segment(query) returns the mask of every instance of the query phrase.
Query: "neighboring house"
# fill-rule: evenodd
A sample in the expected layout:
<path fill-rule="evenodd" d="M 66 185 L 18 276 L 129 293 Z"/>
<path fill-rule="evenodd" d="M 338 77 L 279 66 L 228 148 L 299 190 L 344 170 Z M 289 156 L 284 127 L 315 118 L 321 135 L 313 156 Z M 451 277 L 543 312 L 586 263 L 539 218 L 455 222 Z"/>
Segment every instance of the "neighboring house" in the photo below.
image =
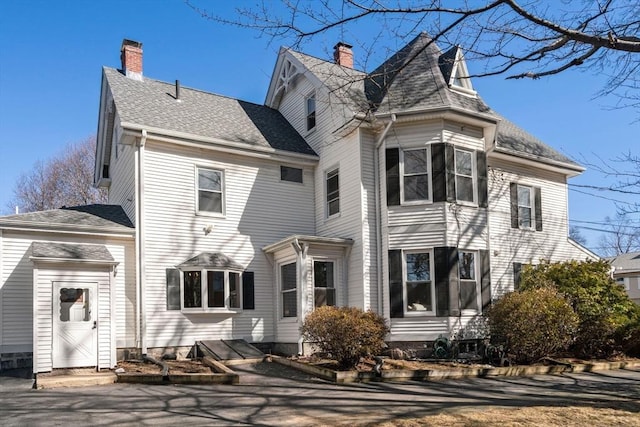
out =
<path fill-rule="evenodd" d="M 640 304 L 640 252 L 633 252 L 631 253 L 621 254 L 617 256 L 605 258 L 611 263 L 613 270 L 613 276 L 617 283 L 624 287 L 630 297 L 635 303 Z"/>
<path fill-rule="evenodd" d="M 0 218 L 0 274 L 2 278 L 0 344 L 3 361 L 33 352 L 35 373 L 68 366 L 110 367 L 128 353 L 161 353 L 170 349 L 184 350 L 203 339 L 242 339 L 277 351 L 293 353 L 306 351 L 299 330 L 305 315 L 319 305 L 347 305 L 375 311 L 389 319 L 392 344 L 421 346 L 441 335 L 477 338 L 483 335 L 478 319 L 490 302 L 513 289 L 521 263 L 593 258 L 593 254 L 568 239 L 567 180 L 584 169 L 491 110 L 474 91 L 459 47 L 443 52 L 423 33 L 369 74 L 353 69 L 352 47 L 339 43 L 332 62 L 284 48 L 279 52 L 264 106 L 154 80 L 142 75 L 142 44 L 125 40 L 122 46 L 122 70 L 104 67 L 100 97 L 95 184 L 108 189 L 110 206 L 94 207 L 86 226 L 67 209 Z M 63 340 L 96 342 L 82 357 Z M 100 214 L 101 209 L 126 213 L 126 224 Z M 77 332 L 68 323 L 86 327 Z M 74 317 L 62 313 L 74 309 Z"/>

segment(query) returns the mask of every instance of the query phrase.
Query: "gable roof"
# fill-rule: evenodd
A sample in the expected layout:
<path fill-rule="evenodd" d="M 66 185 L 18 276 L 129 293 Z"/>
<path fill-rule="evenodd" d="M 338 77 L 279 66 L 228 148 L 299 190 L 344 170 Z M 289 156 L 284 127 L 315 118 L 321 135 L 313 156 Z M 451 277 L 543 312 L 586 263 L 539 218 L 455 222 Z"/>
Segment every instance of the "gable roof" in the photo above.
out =
<path fill-rule="evenodd" d="M 93 262 L 116 263 L 111 254 L 104 245 L 86 244 L 77 244 L 46 242 L 36 242 L 31 243 L 32 253 L 31 258 L 35 260 L 65 260 L 72 261 Z"/>
<path fill-rule="evenodd" d="M 331 93 L 336 95 L 353 112 L 366 112 L 369 108 L 369 101 L 365 95 L 364 85 L 367 77 L 367 73 L 347 67 L 309 55 L 289 49 L 284 50 L 288 52 L 327 87 Z"/>
<path fill-rule="evenodd" d="M 584 170 L 582 166 L 560 153 L 507 119 L 489 107 L 480 96 L 470 96 L 450 88 L 448 84 L 459 48 L 455 47 L 443 53 L 432 39 L 423 32 L 368 74 L 337 65 L 333 63 L 296 52 L 289 51 L 297 58 L 313 73 L 317 73 L 331 91 L 340 94 L 340 89 L 347 89 L 347 97 L 342 101 L 349 104 L 354 112 L 366 113 L 370 111 L 380 114 L 421 112 L 427 110 L 444 110 L 449 109 L 471 113 L 493 119 L 499 122 L 496 138 L 496 150 L 508 154 L 565 167 L 580 172 Z"/>
<path fill-rule="evenodd" d="M 25 213 L 0 217 L 0 227 L 17 227 L 59 229 L 73 231 L 87 231 L 92 230 L 132 234 L 134 226 L 120 205 L 92 204 L 72 207 L 63 207 L 59 209 Z"/>
<path fill-rule="evenodd" d="M 176 132 L 184 134 L 239 143 L 247 148 L 268 148 L 301 154 L 316 155 L 314 151 L 277 110 L 264 106 L 185 87 L 181 87 L 179 101 L 175 97 L 176 85 L 144 77 L 141 81 L 128 78 L 115 68 L 103 67 L 103 73 L 107 83 L 111 90 L 118 114 L 123 125 L 134 125 Z"/>
<path fill-rule="evenodd" d="M 605 258 L 615 267 L 615 273 L 633 272 L 640 273 L 640 252 L 633 252 L 629 253 L 623 254 L 617 256 Z"/>

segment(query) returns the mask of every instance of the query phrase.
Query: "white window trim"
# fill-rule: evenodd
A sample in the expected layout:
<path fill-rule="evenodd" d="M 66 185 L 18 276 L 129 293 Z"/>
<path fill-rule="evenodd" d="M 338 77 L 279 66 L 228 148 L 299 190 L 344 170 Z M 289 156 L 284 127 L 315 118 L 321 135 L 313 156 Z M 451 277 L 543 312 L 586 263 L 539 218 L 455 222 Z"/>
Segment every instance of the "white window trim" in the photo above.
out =
<path fill-rule="evenodd" d="M 305 96 L 304 101 L 304 113 L 305 111 L 304 120 L 304 128 L 307 133 L 311 133 L 317 128 L 318 122 L 318 103 L 317 94 L 315 90 L 313 90 Z M 308 121 L 310 113 L 308 106 L 308 101 L 312 97 L 314 100 L 314 115 L 315 113 L 314 121 L 314 125 L 309 128 Z"/>
<path fill-rule="evenodd" d="M 326 219 L 330 219 L 339 217 L 341 212 L 341 189 L 340 169 L 338 165 L 327 169 L 324 174 L 324 195 L 325 217 Z M 339 207 L 337 212 L 333 214 L 330 214 L 329 206 L 328 193 L 328 175 L 337 171 L 338 181 L 338 196 L 337 198 Z M 335 198 L 331 200 L 336 200 Z"/>
<path fill-rule="evenodd" d="M 196 215 L 201 216 L 224 217 L 226 216 L 226 182 L 225 171 L 222 169 L 213 168 L 205 166 L 195 165 L 195 199 Z M 200 190 L 199 183 L 199 169 L 221 173 L 221 203 L 222 207 L 221 212 L 216 212 L 204 211 L 200 210 L 199 201 L 199 194 Z"/>
<path fill-rule="evenodd" d="M 319 257 L 313 257 L 311 261 L 312 269 L 311 268 L 312 276 L 311 280 L 312 288 L 312 306 L 314 310 L 316 308 L 315 303 L 315 262 L 329 262 L 333 263 L 333 277 L 335 305 L 337 307 L 339 306 L 338 281 L 338 272 L 339 266 L 337 258 Z"/>
<path fill-rule="evenodd" d="M 429 144 L 428 146 L 403 149 L 400 149 L 400 157 L 399 161 L 400 175 L 400 205 L 419 205 L 432 203 L 433 199 L 433 183 L 431 155 L 431 147 Z M 414 151 L 417 150 L 426 150 L 427 164 L 428 199 L 422 200 L 405 201 L 405 187 L 404 155 L 405 151 Z"/>
<path fill-rule="evenodd" d="M 180 303 L 181 311 L 185 313 L 218 313 L 223 314 L 228 313 L 233 314 L 242 312 L 243 303 L 242 298 L 243 294 L 242 285 L 242 271 L 207 268 L 201 268 L 196 267 L 180 269 Z M 207 307 L 208 295 L 207 279 L 208 271 L 224 272 L 224 295 L 225 307 Z M 201 297 L 201 307 L 184 307 L 184 272 L 200 271 L 200 275 Z M 239 282 L 238 285 L 238 303 L 239 307 L 230 307 L 230 290 L 229 273 L 237 273 Z"/>
<path fill-rule="evenodd" d="M 470 250 L 462 250 L 458 249 L 458 263 L 457 267 L 459 276 L 459 271 L 460 253 L 474 253 L 474 270 L 476 294 L 476 309 L 463 309 L 460 306 L 461 314 L 466 315 L 473 315 L 481 313 L 482 302 L 481 287 L 480 282 L 479 255 L 478 251 Z M 470 280 L 466 280 L 459 277 L 460 284 L 463 281 L 467 282 L 471 282 Z"/>
<path fill-rule="evenodd" d="M 536 219 L 535 215 L 536 211 L 535 200 L 535 190 L 533 186 L 524 184 L 517 183 L 516 200 L 517 207 L 518 211 L 518 228 L 522 230 L 535 230 L 536 224 Z M 531 209 L 530 220 L 531 224 L 529 226 L 525 226 L 521 224 L 520 206 L 519 193 L 520 187 L 527 188 L 529 189 L 529 199 L 530 204 L 529 209 Z"/>
<path fill-rule="evenodd" d="M 298 275 L 298 267 L 296 258 L 286 258 L 277 263 L 276 268 L 277 292 L 277 302 L 276 306 L 278 320 L 281 322 L 288 322 L 297 323 L 301 308 L 300 291 L 300 285 Z M 282 288 L 282 267 L 290 264 L 294 264 L 296 268 L 296 284 L 295 288 L 296 296 L 296 317 L 284 317 L 283 297 L 282 297 L 284 292 Z M 287 290 L 292 292 L 293 290 Z"/>
<path fill-rule="evenodd" d="M 462 205 L 477 206 L 478 202 L 477 164 L 476 156 L 474 151 L 462 148 L 454 147 L 454 172 L 456 184 L 456 193 L 455 195 L 457 203 Z M 472 189 L 473 201 L 465 201 L 459 200 L 458 195 L 458 187 L 457 180 L 458 176 L 465 177 L 469 177 L 466 175 L 458 174 L 457 167 L 457 156 L 459 151 L 471 154 L 472 182 Z"/>
<path fill-rule="evenodd" d="M 436 316 L 436 309 L 435 278 L 434 263 L 434 252 L 432 247 L 428 249 L 406 250 L 402 250 L 402 271 L 403 277 L 402 281 L 403 291 L 403 309 L 405 317 L 415 317 Z M 431 298 L 432 304 L 432 311 L 412 311 L 408 310 L 407 279 L 407 262 L 406 255 L 411 254 L 415 254 L 418 253 L 429 253 L 430 275 Z"/>

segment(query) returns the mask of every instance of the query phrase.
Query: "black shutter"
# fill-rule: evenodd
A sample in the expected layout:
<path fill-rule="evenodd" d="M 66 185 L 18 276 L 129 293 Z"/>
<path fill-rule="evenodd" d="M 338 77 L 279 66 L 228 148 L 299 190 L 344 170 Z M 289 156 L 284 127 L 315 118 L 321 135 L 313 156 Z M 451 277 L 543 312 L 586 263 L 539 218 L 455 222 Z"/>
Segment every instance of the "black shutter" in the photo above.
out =
<path fill-rule="evenodd" d="M 484 208 L 488 207 L 488 174 L 486 153 L 483 151 L 477 151 L 476 154 L 477 178 L 478 192 L 478 206 Z"/>
<path fill-rule="evenodd" d="M 541 187 L 534 187 L 534 195 L 535 221 L 535 225 L 536 231 L 542 231 L 542 217 L 541 194 Z"/>
<path fill-rule="evenodd" d="M 514 290 L 518 290 L 520 286 L 522 263 L 516 262 L 514 262 L 513 265 L 514 288 Z"/>
<path fill-rule="evenodd" d="M 480 279 L 481 291 L 482 311 L 484 314 L 491 304 L 491 290 L 490 267 L 490 255 L 489 251 L 485 250 L 479 250 L 480 264 L 480 273 L 481 271 Z"/>
<path fill-rule="evenodd" d="M 254 272 L 249 271 L 245 271 L 242 275 L 242 292 L 243 310 L 251 310 L 255 309 L 255 304 L 254 281 Z"/>
<path fill-rule="evenodd" d="M 436 315 L 441 317 L 449 315 L 449 302 L 450 298 L 449 291 L 449 278 L 450 274 L 449 259 L 449 248 L 445 247 L 436 247 L 434 250 L 435 285 L 436 301 Z"/>
<path fill-rule="evenodd" d="M 390 318 L 399 318 L 403 317 L 404 311 L 403 288 L 402 261 L 402 252 L 399 250 L 391 250 L 388 252 L 389 264 L 389 281 L 390 303 Z"/>
<path fill-rule="evenodd" d="M 180 297 L 180 277 L 181 273 L 180 270 L 173 268 L 166 268 L 166 310 L 181 310 Z"/>
<path fill-rule="evenodd" d="M 431 145 L 432 176 L 433 202 L 441 202 L 446 200 L 446 178 L 445 155 L 444 143 L 437 143 Z"/>
<path fill-rule="evenodd" d="M 511 218 L 511 228 L 519 228 L 518 211 L 518 196 L 517 183 L 512 182 L 510 185 L 510 196 Z"/>
<path fill-rule="evenodd" d="M 449 144 L 445 144 L 445 157 L 446 179 L 446 190 L 445 199 L 449 202 L 455 202 L 457 199 L 456 193 L 455 174 L 455 158 L 454 149 L 453 145 Z"/>
<path fill-rule="evenodd" d="M 386 179 L 387 201 L 387 206 L 396 206 L 400 205 L 400 182 L 399 159 L 399 148 L 391 148 L 386 150 Z"/>

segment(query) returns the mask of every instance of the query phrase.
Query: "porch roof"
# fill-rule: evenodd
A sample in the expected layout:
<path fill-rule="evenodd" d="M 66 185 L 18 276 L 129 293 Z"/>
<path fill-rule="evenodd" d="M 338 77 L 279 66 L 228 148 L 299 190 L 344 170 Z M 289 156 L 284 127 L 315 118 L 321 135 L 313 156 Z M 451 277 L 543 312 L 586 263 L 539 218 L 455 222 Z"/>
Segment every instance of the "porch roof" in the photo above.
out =
<path fill-rule="evenodd" d="M 346 248 L 350 248 L 354 243 L 353 239 L 347 238 L 324 237 L 320 236 L 300 235 L 293 235 L 286 238 L 264 247 L 261 249 L 266 253 L 272 253 L 286 246 L 297 243 L 306 243 L 312 245 L 321 245 Z"/>
<path fill-rule="evenodd" d="M 110 264 L 118 264 L 108 250 L 105 245 L 87 244 L 77 244 L 35 241 L 31 244 L 32 254 L 30 259 L 34 261 L 69 261 L 89 263 Z"/>

